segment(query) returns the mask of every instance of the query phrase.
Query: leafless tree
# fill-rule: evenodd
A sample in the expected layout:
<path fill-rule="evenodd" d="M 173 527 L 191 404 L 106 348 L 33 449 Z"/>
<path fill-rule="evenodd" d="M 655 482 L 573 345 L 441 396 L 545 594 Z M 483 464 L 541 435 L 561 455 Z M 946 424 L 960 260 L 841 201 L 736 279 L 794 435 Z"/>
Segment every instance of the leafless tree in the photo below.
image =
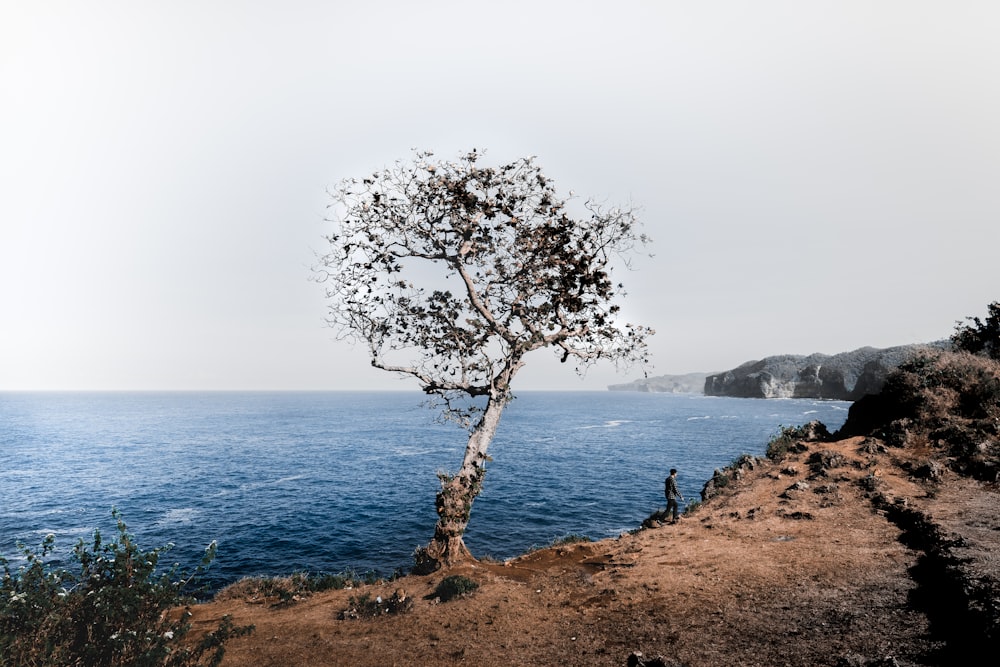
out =
<path fill-rule="evenodd" d="M 441 402 L 444 415 L 462 423 L 470 432 L 462 464 L 456 475 L 439 474 L 442 487 L 435 500 L 439 517 L 431 543 L 419 553 L 418 568 L 428 569 L 472 558 L 463 541 L 472 505 L 482 486 L 488 447 L 495 434 L 504 408 L 512 400 L 511 383 L 529 351 L 552 347 L 564 362 L 573 359 L 579 373 L 601 358 L 620 363 L 648 363 L 646 340 L 653 330 L 620 321 L 618 300 L 625 292 L 612 278 L 612 263 L 624 262 L 647 242 L 632 208 L 606 208 L 587 202 L 582 218 L 571 217 L 552 183 L 530 157 L 497 167 L 480 166 L 484 155 L 476 150 L 453 161 L 437 160 L 430 152 L 416 152 L 412 161 L 400 161 L 361 180 L 345 179 L 331 193 L 335 233 L 328 237 L 329 249 L 315 270 L 317 279 L 326 285 L 329 305 L 328 322 L 343 336 L 368 345 L 373 366 L 416 378 L 425 393 Z"/>

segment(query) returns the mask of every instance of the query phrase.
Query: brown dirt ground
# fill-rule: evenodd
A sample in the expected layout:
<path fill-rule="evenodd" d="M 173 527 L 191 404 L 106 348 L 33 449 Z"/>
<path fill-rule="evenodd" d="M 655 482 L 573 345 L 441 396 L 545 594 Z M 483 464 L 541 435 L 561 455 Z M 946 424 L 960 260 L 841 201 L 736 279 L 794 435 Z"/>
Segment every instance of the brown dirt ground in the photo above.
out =
<path fill-rule="evenodd" d="M 210 629 L 226 613 L 238 624 L 255 624 L 254 634 L 230 642 L 223 666 L 438 665 L 625 665 L 631 652 L 664 657 L 667 664 L 691 666 L 760 665 L 865 665 L 892 656 L 898 665 L 941 664 L 942 638 L 934 635 L 928 617 L 910 602 L 916 585 L 909 572 L 921 554 L 900 542 L 900 529 L 870 501 L 872 488 L 896 506 L 912 507 L 940 519 L 943 529 L 969 536 L 970 560 L 991 573 L 996 573 L 997 489 L 944 472 L 940 482 L 918 481 L 906 471 L 926 461 L 926 451 L 893 449 L 868 454 L 879 442 L 858 437 L 831 443 L 807 442 L 808 449 L 777 463 L 762 461 L 677 524 L 658 526 L 604 541 L 549 548 L 502 563 L 469 563 L 453 570 L 349 590 L 320 592 L 290 606 L 240 600 L 218 601 L 195 606 L 196 629 Z M 408 613 L 365 620 L 338 620 L 350 597 L 365 593 L 386 598 L 400 588 L 415 602 Z M 448 574 L 464 574 L 481 585 L 471 596 L 442 603 L 431 598 L 436 585 Z M 841 454 L 844 460 L 817 477 L 806 462 L 810 454 L 824 449 Z M 809 488 L 787 490 L 798 481 Z"/>

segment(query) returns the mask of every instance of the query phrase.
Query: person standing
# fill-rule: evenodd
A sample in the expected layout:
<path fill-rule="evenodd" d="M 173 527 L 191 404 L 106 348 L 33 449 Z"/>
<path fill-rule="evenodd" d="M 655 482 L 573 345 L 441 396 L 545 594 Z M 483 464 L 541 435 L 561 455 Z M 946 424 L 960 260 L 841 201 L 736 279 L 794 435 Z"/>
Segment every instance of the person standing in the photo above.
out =
<path fill-rule="evenodd" d="M 665 495 L 667 500 L 666 515 L 672 514 L 672 519 L 671 523 L 676 523 L 678 519 L 678 499 L 683 500 L 684 498 L 678 488 L 676 480 L 677 470 L 672 468 L 669 475 L 665 481 Z"/>

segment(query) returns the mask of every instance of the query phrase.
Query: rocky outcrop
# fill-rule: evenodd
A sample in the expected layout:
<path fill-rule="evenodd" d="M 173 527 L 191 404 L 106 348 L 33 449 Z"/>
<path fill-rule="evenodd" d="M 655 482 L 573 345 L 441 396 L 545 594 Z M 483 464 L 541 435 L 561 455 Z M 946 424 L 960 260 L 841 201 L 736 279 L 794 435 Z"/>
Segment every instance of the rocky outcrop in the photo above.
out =
<path fill-rule="evenodd" d="M 611 391 L 627 391 L 702 394 L 706 378 L 711 374 L 707 373 L 690 373 L 679 375 L 664 375 L 636 380 L 629 383 L 612 385 L 607 388 Z"/>
<path fill-rule="evenodd" d="M 705 395 L 753 398 L 810 398 L 854 401 L 867 394 L 874 394 L 880 391 L 889 372 L 922 351 L 944 347 L 947 343 L 939 342 L 926 345 L 907 345 L 881 349 L 866 347 L 849 352 L 832 355 L 817 354 L 807 355 L 780 355 L 749 362 L 727 372 L 706 376 L 703 391 Z"/>

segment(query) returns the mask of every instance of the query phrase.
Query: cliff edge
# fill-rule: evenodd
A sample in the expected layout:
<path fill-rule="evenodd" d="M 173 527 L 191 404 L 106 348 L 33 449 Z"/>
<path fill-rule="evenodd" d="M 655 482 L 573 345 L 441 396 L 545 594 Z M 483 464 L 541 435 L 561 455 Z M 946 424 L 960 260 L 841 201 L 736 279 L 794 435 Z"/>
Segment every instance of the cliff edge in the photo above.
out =
<path fill-rule="evenodd" d="M 195 627 L 209 629 L 226 613 L 238 624 L 255 623 L 256 633 L 232 640 L 222 666 L 435 665 L 466 664 L 488 667 L 513 665 L 652 666 L 808 665 L 836 667 L 903 667 L 984 664 L 1000 647 L 1000 494 L 1000 364 L 964 355 L 942 355 L 940 359 L 917 360 L 891 376 L 880 398 L 856 402 L 844 427 L 832 436 L 816 424 L 786 430 L 769 444 L 766 457 L 742 456 L 707 482 L 703 501 L 672 526 L 651 516 L 644 527 L 609 540 L 557 545 L 502 562 L 486 559 L 451 570 L 291 598 L 223 598 L 193 608 Z M 359 620 L 342 614 L 359 600 L 412 600 L 406 612 Z M 436 594 L 444 578 L 464 575 L 479 585 L 474 592 L 445 602 Z"/>
<path fill-rule="evenodd" d="M 868 394 L 877 394 L 881 389 L 889 373 L 900 365 L 921 353 L 944 347 L 945 343 L 934 343 L 926 345 L 906 345 L 880 349 L 869 347 L 832 355 L 818 354 L 806 355 L 778 355 L 747 362 L 732 370 L 706 376 L 703 391 L 705 395 L 750 398 L 804 398 L 845 400 L 854 401 Z"/>

